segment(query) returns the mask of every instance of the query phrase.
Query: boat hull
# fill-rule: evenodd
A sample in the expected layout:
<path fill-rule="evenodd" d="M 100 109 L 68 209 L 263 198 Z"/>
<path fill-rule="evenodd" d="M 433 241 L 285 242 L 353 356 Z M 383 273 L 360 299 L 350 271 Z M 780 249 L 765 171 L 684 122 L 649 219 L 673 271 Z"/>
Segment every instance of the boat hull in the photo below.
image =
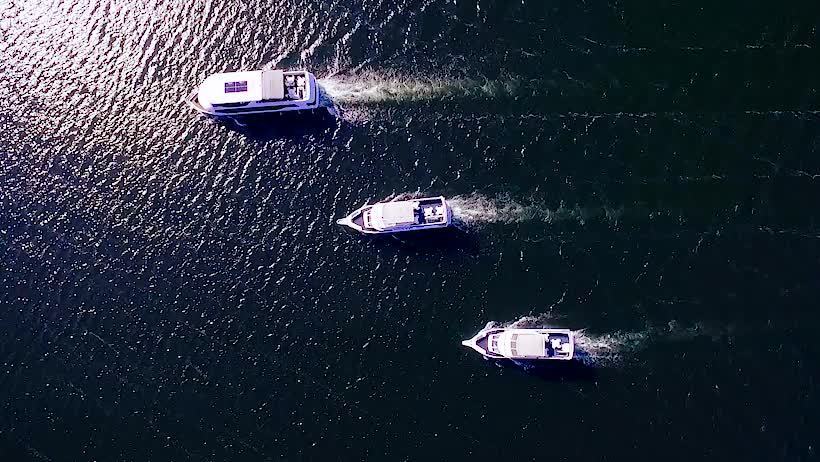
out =
<path fill-rule="evenodd" d="M 574 359 L 574 339 L 572 331 L 565 329 L 519 329 L 497 328 L 484 328 L 470 339 L 462 341 L 462 345 L 472 349 L 479 353 L 487 359 L 502 360 L 545 362 L 566 362 Z M 492 351 L 488 344 L 489 335 L 505 333 L 503 332 L 524 333 L 537 333 L 544 336 L 544 341 L 548 342 L 550 338 L 562 339 L 570 345 L 569 351 L 555 354 L 555 352 L 549 353 L 549 347 L 546 348 L 544 356 L 536 355 L 517 354 L 503 353 L 499 351 Z"/>

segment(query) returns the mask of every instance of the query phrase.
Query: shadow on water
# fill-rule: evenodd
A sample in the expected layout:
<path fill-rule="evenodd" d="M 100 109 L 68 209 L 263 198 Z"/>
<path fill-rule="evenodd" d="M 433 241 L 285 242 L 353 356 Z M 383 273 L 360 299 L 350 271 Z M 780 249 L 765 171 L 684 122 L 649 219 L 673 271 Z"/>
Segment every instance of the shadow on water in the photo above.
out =
<path fill-rule="evenodd" d="M 377 245 L 413 250 L 420 253 L 461 252 L 474 256 L 479 254 L 480 247 L 475 239 L 466 232 L 455 227 L 450 227 L 442 229 L 434 229 L 421 232 L 412 232 L 389 235 L 361 235 L 360 239 L 373 240 Z"/>
<path fill-rule="evenodd" d="M 218 118 L 213 120 L 217 123 L 231 130 L 241 133 L 249 138 L 261 141 L 282 138 L 296 139 L 308 136 L 326 136 L 330 137 L 340 122 L 333 112 L 324 107 L 310 111 L 295 111 L 280 113 L 250 115 L 232 118 Z"/>
<path fill-rule="evenodd" d="M 509 361 L 503 366 L 514 367 L 524 372 L 529 376 L 535 377 L 547 381 L 591 381 L 597 378 L 599 371 L 595 368 L 587 364 L 580 360 L 572 360 L 568 361 L 545 361 L 531 362 Z"/>

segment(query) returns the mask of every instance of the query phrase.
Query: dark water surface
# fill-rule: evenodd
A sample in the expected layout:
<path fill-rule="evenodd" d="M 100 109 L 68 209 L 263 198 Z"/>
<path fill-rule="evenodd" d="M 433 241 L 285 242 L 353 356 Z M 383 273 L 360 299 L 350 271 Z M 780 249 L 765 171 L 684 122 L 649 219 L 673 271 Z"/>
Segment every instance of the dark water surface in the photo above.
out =
<path fill-rule="evenodd" d="M 818 310 L 820 263 L 820 93 L 817 1 L 392 2 L 0 0 L 0 460 L 111 461 L 370 460 L 816 460 L 820 433 Z M 247 132 L 203 120 L 180 102 L 191 88 L 213 71 L 275 67 L 312 69 L 342 112 L 338 120 L 299 128 L 302 119 L 266 121 Z M 458 344 L 492 320 L 577 328 L 594 370 L 592 377 L 558 377 L 496 367 Z M 450 196 L 462 229 L 430 238 L 367 240 L 342 231 L 333 220 L 365 202 L 406 192 Z"/>

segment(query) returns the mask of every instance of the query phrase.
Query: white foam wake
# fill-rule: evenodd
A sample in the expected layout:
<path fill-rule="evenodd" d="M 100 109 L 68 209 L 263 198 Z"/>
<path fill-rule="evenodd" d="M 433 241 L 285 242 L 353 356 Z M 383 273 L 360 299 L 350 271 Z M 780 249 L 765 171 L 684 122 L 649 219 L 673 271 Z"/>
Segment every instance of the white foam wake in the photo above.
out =
<path fill-rule="evenodd" d="M 515 223 L 527 221 L 540 221 L 551 223 L 567 220 L 577 220 L 581 225 L 592 219 L 602 218 L 608 221 L 617 221 L 623 212 L 623 208 L 595 207 L 568 207 L 562 204 L 557 209 L 551 209 L 542 204 L 534 203 L 524 204 L 513 199 L 506 195 L 501 195 L 494 198 L 490 198 L 477 193 L 456 196 L 448 200 L 456 220 L 467 225 L 485 223 Z"/>
<path fill-rule="evenodd" d="M 500 80 L 486 80 L 438 77 L 409 77 L 392 74 L 370 73 L 345 76 L 336 76 L 319 79 L 319 83 L 323 90 L 335 103 L 348 104 L 367 104 L 406 103 L 463 98 L 470 99 L 490 99 L 514 97 L 520 92 L 521 80 L 513 78 Z"/>
<path fill-rule="evenodd" d="M 588 333 L 584 330 L 574 331 L 576 354 L 578 359 L 591 366 L 615 366 L 621 364 L 645 347 L 646 343 L 650 336 L 649 332 L 628 332 L 621 331 L 599 334 Z"/>

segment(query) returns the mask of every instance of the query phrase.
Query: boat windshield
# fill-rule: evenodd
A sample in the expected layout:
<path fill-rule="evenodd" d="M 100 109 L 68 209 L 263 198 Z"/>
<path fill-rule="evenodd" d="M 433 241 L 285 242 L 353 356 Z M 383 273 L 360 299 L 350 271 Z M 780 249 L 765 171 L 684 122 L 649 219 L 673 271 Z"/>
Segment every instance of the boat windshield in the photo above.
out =
<path fill-rule="evenodd" d="M 498 353 L 499 352 L 498 343 L 498 339 L 499 335 L 497 334 L 492 334 L 489 338 L 488 347 L 489 351 L 494 353 Z"/>

